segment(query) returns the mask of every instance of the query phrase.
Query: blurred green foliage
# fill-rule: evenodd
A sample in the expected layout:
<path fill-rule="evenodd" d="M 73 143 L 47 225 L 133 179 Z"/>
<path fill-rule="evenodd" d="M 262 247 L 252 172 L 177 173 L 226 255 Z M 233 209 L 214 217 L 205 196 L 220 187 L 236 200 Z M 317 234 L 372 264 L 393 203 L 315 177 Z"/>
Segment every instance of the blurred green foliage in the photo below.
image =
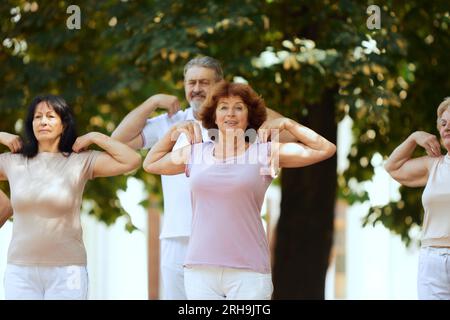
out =
<path fill-rule="evenodd" d="M 249 0 L 209 1 L 62 1 L 40 1 L 8 0 L 0 2 L 0 127 L 2 131 L 17 132 L 26 106 L 35 95 L 46 93 L 61 94 L 73 106 L 77 116 L 80 134 L 90 131 L 99 131 L 110 134 L 125 115 L 149 96 L 161 92 L 175 94 L 184 99 L 182 68 L 187 61 L 198 54 L 213 56 L 222 61 L 227 79 L 238 76 L 247 80 L 265 99 L 268 105 L 290 117 L 298 119 L 309 111 L 305 106 L 320 102 L 325 92 L 333 89 L 337 122 L 347 115 L 353 120 L 353 145 L 349 156 L 350 166 L 339 178 L 339 195 L 351 202 L 367 200 L 367 193 L 357 194 L 347 185 L 351 177 L 360 182 L 368 180 L 373 176 L 372 156 L 376 153 L 386 156 L 414 130 L 424 130 L 435 133 L 435 110 L 439 102 L 450 93 L 448 60 L 449 44 L 449 7 L 447 1 L 314 1 Z M 422 213 L 420 198 L 421 190 L 401 188 L 402 201 L 388 204 L 385 208 L 372 208 L 365 223 L 381 222 L 408 242 L 410 227 L 421 223 Z M 126 213 L 116 199 L 116 190 L 126 188 L 126 176 L 95 180 L 88 184 L 85 195 L 91 204 L 91 213 L 109 225 Z M 367 16 L 366 9 L 371 3 L 381 6 L 381 30 L 369 30 L 366 25 Z M 135 176 L 144 181 L 149 192 L 156 195 L 152 202 L 161 203 L 159 179 L 139 170 Z M 75 3 L 81 8 L 81 30 L 70 30 L 66 27 L 67 7 Z"/>

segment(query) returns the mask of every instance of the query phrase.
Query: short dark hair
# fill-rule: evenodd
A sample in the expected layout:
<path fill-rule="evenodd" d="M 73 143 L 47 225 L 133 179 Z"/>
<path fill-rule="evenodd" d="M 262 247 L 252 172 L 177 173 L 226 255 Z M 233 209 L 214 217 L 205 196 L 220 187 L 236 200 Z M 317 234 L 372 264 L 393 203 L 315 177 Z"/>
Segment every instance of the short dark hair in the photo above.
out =
<path fill-rule="evenodd" d="M 214 86 L 210 91 L 200 109 L 199 114 L 200 119 L 204 128 L 209 129 L 218 128 L 215 122 L 215 114 L 219 99 L 225 97 L 236 96 L 240 97 L 248 108 L 248 127 L 245 129 L 251 129 L 258 130 L 267 117 L 266 105 L 264 101 L 249 85 L 240 83 L 230 83 L 226 81 L 221 81 Z"/>
<path fill-rule="evenodd" d="M 58 150 L 63 153 L 70 154 L 74 143 L 77 137 L 75 118 L 71 109 L 67 103 L 62 97 L 54 95 L 44 95 L 35 97 L 29 106 L 25 123 L 25 139 L 23 148 L 21 153 L 26 157 L 31 158 L 37 155 L 38 151 L 38 142 L 33 130 L 33 121 L 36 108 L 42 102 L 44 102 L 51 106 L 61 119 L 63 127 L 63 132 L 58 146 Z"/>

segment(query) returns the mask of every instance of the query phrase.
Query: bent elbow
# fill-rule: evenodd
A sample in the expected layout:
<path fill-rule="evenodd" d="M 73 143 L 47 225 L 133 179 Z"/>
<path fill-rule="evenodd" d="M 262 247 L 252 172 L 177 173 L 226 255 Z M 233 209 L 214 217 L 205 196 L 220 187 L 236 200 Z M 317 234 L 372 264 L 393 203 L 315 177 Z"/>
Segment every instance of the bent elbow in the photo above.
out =
<path fill-rule="evenodd" d="M 323 159 L 320 161 L 326 160 L 334 156 L 336 153 L 337 148 L 336 145 L 330 142 L 326 148 L 323 153 Z"/>
<path fill-rule="evenodd" d="M 147 160 L 145 162 L 144 160 L 143 167 L 144 171 L 151 174 L 158 174 L 157 169 L 156 171 L 155 163 L 151 162 Z"/>
<path fill-rule="evenodd" d="M 150 174 L 154 173 L 152 170 L 152 168 L 150 164 L 144 164 L 143 167 L 144 171 L 148 173 L 152 173 Z"/>
<path fill-rule="evenodd" d="M 327 155 L 328 153 L 328 158 L 329 158 L 335 155 L 337 150 L 337 148 L 335 144 L 331 143 L 330 144 L 330 145 L 328 149 L 329 149 Z"/>
<path fill-rule="evenodd" d="M 135 153 L 134 155 L 127 160 L 127 162 L 122 164 L 122 168 L 121 170 L 122 174 L 129 174 L 135 171 L 140 168 L 141 164 L 141 157 L 139 154 Z"/>
<path fill-rule="evenodd" d="M 3 212 L 5 217 L 8 219 L 13 216 L 13 209 L 11 205 L 9 204 L 7 204 L 4 208 Z"/>
<path fill-rule="evenodd" d="M 120 132 L 117 131 L 117 129 L 113 131 L 111 135 L 111 138 L 115 140 L 123 143 L 124 142 L 121 136 Z"/>
<path fill-rule="evenodd" d="M 131 167 L 131 171 L 137 170 L 141 165 L 142 161 L 142 160 L 141 156 L 137 153 L 135 153 L 135 155 L 132 160 L 130 165 Z"/>
<path fill-rule="evenodd" d="M 383 166 L 387 173 L 388 173 L 393 177 L 394 170 L 390 162 L 389 163 L 389 159 Z"/>

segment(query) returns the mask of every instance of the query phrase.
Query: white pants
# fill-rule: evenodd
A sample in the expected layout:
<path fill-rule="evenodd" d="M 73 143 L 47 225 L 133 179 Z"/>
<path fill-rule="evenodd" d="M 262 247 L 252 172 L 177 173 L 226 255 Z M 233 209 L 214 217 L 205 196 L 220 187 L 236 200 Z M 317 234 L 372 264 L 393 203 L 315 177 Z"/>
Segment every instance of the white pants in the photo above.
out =
<path fill-rule="evenodd" d="M 418 298 L 421 300 L 450 300 L 450 248 L 439 248 L 427 247 L 425 248 L 421 248 L 419 258 L 418 283 Z"/>
<path fill-rule="evenodd" d="M 183 265 L 188 247 L 189 237 L 176 237 L 174 238 L 165 238 L 161 239 L 161 264 L 162 292 L 162 299 L 167 300 L 187 300 L 184 285 L 184 274 Z"/>
<path fill-rule="evenodd" d="M 185 287 L 187 296 L 189 300 L 270 300 L 273 292 L 273 287 L 271 274 L 263 274 L 249 270 L 230 268 L 203 266 L 193 266 L 185 268 Z"/>
<path fill-rule="evenodd" d="M 22 266 L 11 264 L 7 264 L 4 278 L 5 296 L 6 300 L 86 300 L 88 293 L 88 276 L 86 266 L 67 266 L 55 267 L 33 266 Z"/>

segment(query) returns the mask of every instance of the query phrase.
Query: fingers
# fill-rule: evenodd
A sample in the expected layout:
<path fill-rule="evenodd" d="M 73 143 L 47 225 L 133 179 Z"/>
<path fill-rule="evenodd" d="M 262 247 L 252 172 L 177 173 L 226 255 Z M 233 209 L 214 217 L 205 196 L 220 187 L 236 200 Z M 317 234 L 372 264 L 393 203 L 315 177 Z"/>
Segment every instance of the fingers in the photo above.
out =
<path fill-rule="evenodd" d="M 268 141 L 270 134 L 270 126 L 268 121 L 265 121 L 260 127 L 258 131 L 258 137 L 261 143 L 265 143 Z"/>
<path fill-rule="evenodd" d="M 280 130 L 278 129 L 271 129 L 270 132 L 271 141 L 274 142 L 279 142 L 279 140 Z"/>
<path fill-rule="evenodd" d="M 266 143 L 268 140 L 270 136 L 270 130 L 267 128 L 260 128 L 258 131 L 258 136 L 261 144 L 262 143 Z"/>
<path fill-rule="evenodd" d="M 436 136 L 425 132 L 417 132 L 416 137 L 416 143 L 424 148 L 428 156 L 435 157 L 437 157 L 441 155 L 441 147 L 439 142 Z"/>
<path fill-rule="evenodd" d="M 16 140 L 13 140 L 10 145 L 9 147 L 12 153 L 16 153 L 18 150 L 18 145 Z"/>
<path fill-rule="evenodd" d="M 175 97 L 173 104 L 172 102 L 171 109 L 172 115 L 177 113 L 180 109 L 180 103 L 178 99 L 176 98 Z"/>
<path fill-rule="evenodd" d="M 79 139 L 77 139 L 73 145 L 72 148 L 73 151 L 77 153 L 79 152 Z"/>
<path fill-rule="evenodd" d="M 86 141 L 83 137 L 78 137 L 72 147 L 72 150 L 77 153 L 81 152 L 85 149 L 86 145 Z"/>
<path fill-rule="evenodd" d="M 200 127 L 199 124 L 194 121 L 186 121 L 179 125 L 179 126 L 176 131 L 180 132 L 185 133 L 188 140 L 190 144 L 199 143 L 203 142 L 202 136 L 202 132 Z"/>
<path fill-rule="evenodd" d="M 167 96 L 166 107 L 168 112 L 168 116 L 171 117 L 179 111 L 181 107 L 180 103 L 178 99 L 178 98 L 171 96 Z"/>
<path fill-rule="evenodd" d="M 190 144 L 192 144 L 192 136 L 188 128 L 184 127 L 180 127 L 182 128 L 178 128 L 177 131 L 179 134 L 178 136 L 182 134 L 183 133 L 185 134 L 187 139 Z"/>
<path fill-rule="evenodd" d="M 22 148 L 22 141 L 21 141 L 20 137 L 16 137 L 7 145 L 11 152 L 14 153 L 20 152 Z"/>
<path fill-rule="evenodd" d="M 441 155 L 441 151 L 439 143 L 435 142 L 431 142 L 427 144 L 426 151 L 429 156 L 439 157 Z"/>
<path fill-rule="evenodd" d="M 267 142 L 265 141 L 264 140 L 264 134 L 266 129 L 266 125 L 267 121 L 265 121 L 260 127 L 258 130 L 258 138 L 261 143 Z"/>
<path fill-rule="evenodd" d="M 200 126 L 199 127 L 198 123 L 193 123 L 194 135 L 194 143 L 201 143 L 203 141 L 202 136 L 202 134 Z"/>
<path fill-rule="evenodd" d="M 14 141 L 14 151 L 15 153 L 20 151 L 22 148 L 21 141 L 17 139 L 17 140 Z"/>
<path fill-rule="evenodd" d="M 194 142 L 195 135 L 193 125 L 191 124 L 189 124 L 186 129 L 187 129 L 188 133 L 188 139 L 190 143 L 191 144 L 195 143 Z"/>
<path fill-rule="evenodd" d="M 266 143 L 270 138 L 273 142 L 274 139 L 278 139 L 280 132 L 280 131 L 284 129 L 281 127 L 283 124 L 281 117 L 276 119 L 270 120 L 265 121 L 260 127 L 258 131 L 258 136 L 261 143 Z"/>
<path fill-rule="evenodd" d="M 428 155 L 432 156 L 437 157 L 441 155 L 441 149 L 439 141 L 438 141 L 436 135 L 435 137 L 434 135 L 429 138 L 426 144 L 426 146 L 425 148 L 428 154 Z"/>
<path fill-rule="evenodd" d="M 23 143 L 21 139 L 19 137 L 18 142 L 18 148 L 17 152 L 21 151 L 23 147 Z"/>

